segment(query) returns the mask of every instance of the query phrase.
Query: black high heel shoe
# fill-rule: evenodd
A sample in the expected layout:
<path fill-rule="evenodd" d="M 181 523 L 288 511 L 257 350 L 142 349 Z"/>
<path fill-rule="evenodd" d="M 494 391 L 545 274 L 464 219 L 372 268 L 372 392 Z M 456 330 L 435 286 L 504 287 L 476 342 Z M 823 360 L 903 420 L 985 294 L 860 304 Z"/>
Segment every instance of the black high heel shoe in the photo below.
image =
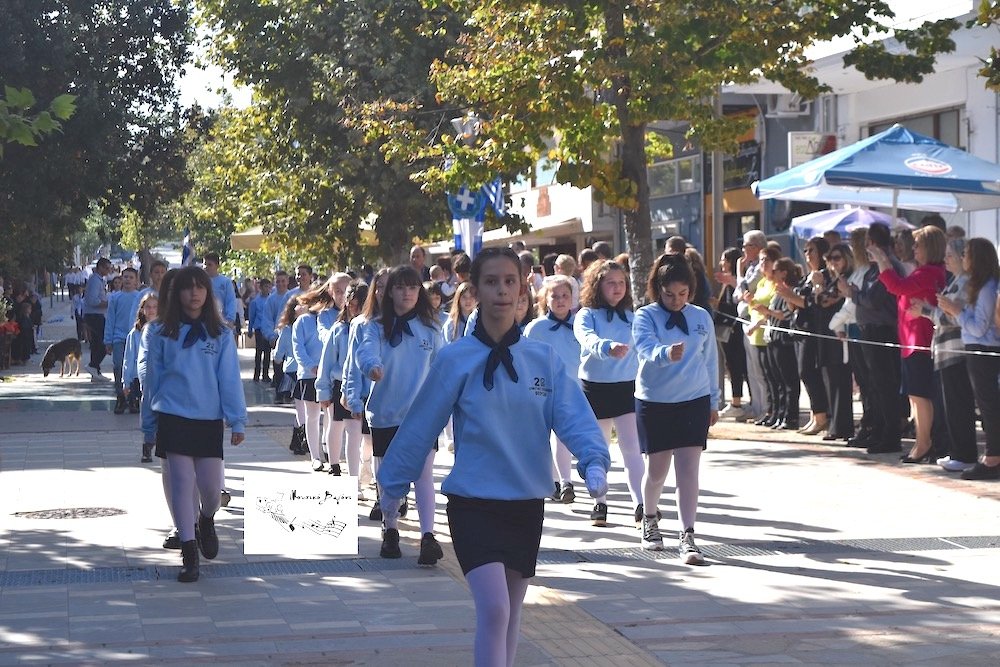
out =
<path fill-rule="evenodd" d="M 903 464 L 929 464 L 935 462 L 935 457 L 932 450 L 928 450 L 925 454 L 919 457 L 912 457 L 908 454 L 900 457 L 900 462 Z"/>
<path fill-rule="evenodd" d="M 763 417 L 753 422 L 754 425 L 759 426 L 765 426 L 771 421 L 772 417 L 770 415 L 766 415 Z"/>

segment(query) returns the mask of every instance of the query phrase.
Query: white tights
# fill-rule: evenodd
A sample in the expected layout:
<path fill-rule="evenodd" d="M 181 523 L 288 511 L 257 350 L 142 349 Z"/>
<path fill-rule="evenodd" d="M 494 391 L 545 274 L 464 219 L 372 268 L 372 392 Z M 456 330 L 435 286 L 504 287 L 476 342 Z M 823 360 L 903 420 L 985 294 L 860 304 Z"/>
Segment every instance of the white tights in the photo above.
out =
<path fill-rule="evenodd" d="M 648 456 L 647 472 L 644 481 L 644 493 L 648 503 L 644 507 L 644 513 L 649 516 L 655 515 L 657 502 L 662 492 L 670 467 L 672 459 L 676 461 L 675 472 L 678 511 L 682 531 L 694 527 L 696 518 L 699 492 L 699 469 L 702 450 L 701 446 L 691 446 L 677 449 L 653 453 Z"/>
<path fill-rule="evenodd" d="M 474 601 L 476 616 L 476 628 L 474 644 L 474 663 L 476 667 L 510 667 L 514 665 L 519 636 L 521 612 L 529 581 L 518 572 L 507 568 L 501 563 L 493 562 L 474 568 L 466 576 Z"/>
<path fill-rule="evenodd" d="M 413 484 L 414 488 L 421 534 L 434 531 L 435 505 L 435 491 L 433 479 L 433 468 L 435 451 L 431 450 L 426 459 L 421 474 Z M 389 528 L 396 528 L 398 519 L 394 518 L 385 520 L 385 526 Z M 381 457 L 374 457 L 376 474 Z"/>
<path fill-rule="evenodd" d="M 628 484 L 634 503 L 638 505 L 643 503 L 643 479 L 645 472 L 645 467 L 639 444 L 636 416 L 633 412 L 618 417 L 598 420 L 599 425 L 606 441 L 610 446 L 611 438 L 611 429 L 613 424 L 617 435 L 617 440 L 623 459 L 624 465 L 628 478 Z M 606 503 L 606 496 L 594 499 L 600 503 Z"/>
<path fill-rule="evenodd" d="M 349 476 L 358 477 L 360 472 L 360 463 L 362 444 L 362 422 L 358 419 L 345 419 L 343 423 L 344 431 L 346 435 L 346 456 Z"/>
<path fill-rule="evenodd" d="M 561 484 L 571 483 L 571 472 L 572 454 L 561 440 L 553 432 L 550 436 L 550 444 L 552 449 L 555 475 Z"/>
<path fill-rule="evenodd" d="M 307 444 L 310 452 L 311 459 L 322 461 L 323 457 L 322 446 L 320 438 L 320 417 L 322 409 L 318 402 L 307 401 L 303 401 L 305 412 L 305 427 Z"/>
<path fill-rule="evenodd" d="M 294 406 L 296 414 L 296 426 L 302 426 L 306 421 L 306 412 L 305 401 L 298 399 L 293 399 Z"/>
<path fill-rule="evenodd" d="M 174 518 L 196 517 L 200 514 L 212 518 L 221 506 L 221 481 L 223 474 L 223 460 L 219 458 L 201 457 L 194 457 L 168 452 L 171 499 Z M 177 527 L 181 542 L 195 540 L 195 521 L 178 521 Z"/>

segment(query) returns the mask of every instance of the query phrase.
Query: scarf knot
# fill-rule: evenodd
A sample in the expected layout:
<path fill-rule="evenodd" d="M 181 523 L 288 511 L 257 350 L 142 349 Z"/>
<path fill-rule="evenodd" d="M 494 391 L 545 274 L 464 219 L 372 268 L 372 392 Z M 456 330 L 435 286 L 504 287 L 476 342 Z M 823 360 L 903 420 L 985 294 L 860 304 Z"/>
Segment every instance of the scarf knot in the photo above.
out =
<path fill-rule="evenodd" d="M 689 330 L 685 315 L 682 310 L 676 311 L 669 310 L 663 306 L 662 302 L 658 304 L 667 314 L 667 319 L 665 327 L 668 331 L 676 327 L 680 329 L 685 335 L 689 334 Z"/>
<path fill-rule="evenodd" d="M 559 319 L 554 316 L 550 310 L 547 316 L 548 319 L 553 322 L 552 326 L 550 328 L 551 331 L 558 331 L 561 327 L 565 327 L 568 329 L 573 330 L 572 319 L 572 313 L 568 313 L 565 319 Z"/>
<path fill-rule="evenodd" d="M 193 320 L 182 316 L 180 320 L 182 324 L 187 324 L 191 327 L 185 335 L 181 346 L 186 349 L 191 347 L 199 341 L 204 341 L 208 339 L 208 333 L 203 321 L 201 319 Z"/>
<path fill-rule="evenodd" d="M 513 358 L 509 347 L 517 342 L 521 336 L 518 326 L 514 325 L 502 338 L 499 342 L 494 342 L 481 326 L 481 321 L 477 321 L 476 326 L 472 333 L 478 340 L 491 349 L 490 353 L 487 359 L 483 380 L 484 388 L 490 392 L 494 386 L 494 375 L 498 367 L 502 364 L 511 380 L 516 383 L 519 379 L 513 364 Z"/>
<path fill-rule="evenodd" d="M 607 322 L 612 322 L 616 314 L 620 320 L 628 324 L 628 320 L 625 308 L 605 306 L 607 317 Z"/>
<path fill-rule="evenodd" d="M 401 316 L 397 316 L 393 321 L 389 337 L 389 343 L 391 347 L 396 347 L 402 343 L 404 333 L 412 337 L 414 335 L 408 323 L 417 316 L 416 310 L 412 310 Z"/>

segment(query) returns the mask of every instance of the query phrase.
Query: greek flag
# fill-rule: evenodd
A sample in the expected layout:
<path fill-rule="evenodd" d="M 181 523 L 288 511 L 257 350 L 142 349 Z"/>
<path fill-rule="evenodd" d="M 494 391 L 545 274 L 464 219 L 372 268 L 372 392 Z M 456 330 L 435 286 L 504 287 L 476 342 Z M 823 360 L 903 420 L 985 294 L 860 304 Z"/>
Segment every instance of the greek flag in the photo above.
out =
<path fill-rule="evenodd" d="M 487 201 L 493 209 L 498 217 L 504 217 L 506 210 L 506 203 L 504 198 L 503 183 L 499 177 L 487 184 L 483 186 L 482 190 L 485 196 Z"/>
<path fill-rule="evenodd" d="M 189 266 L 194 260 L 194 255 L 191 243 L 191 237 L 189 227 L 184 227 L 184 234 L 182 244 L 182 251 L 181 266 Z"/>

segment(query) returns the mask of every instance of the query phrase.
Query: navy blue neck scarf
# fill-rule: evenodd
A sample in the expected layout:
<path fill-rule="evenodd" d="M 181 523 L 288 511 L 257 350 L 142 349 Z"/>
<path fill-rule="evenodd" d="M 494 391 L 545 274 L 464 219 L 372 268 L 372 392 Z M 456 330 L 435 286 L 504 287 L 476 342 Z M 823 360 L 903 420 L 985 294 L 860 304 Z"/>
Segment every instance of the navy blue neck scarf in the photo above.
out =
<path fill-rule="evenodd" d="M 409 325 L 409 321 L 413 320 L 417 315 L 415 308 L 404 315 L 395 317 L 392 326 L 389 338 L 389 343 L 391 347 L 396 347 L 402 343 L 403 337 L 403 333 L 412 337 L 413 333 Z"/>
<path fill-rule="evenodd" d="M 626 309 L 619 307 L 615 307 L 605 306 L 604 308 L 607 314 L 607 320 L 610 324 L 613 320 L 616 313 L 620 320 L 627 324 L 628 320 L 626 312 Z"/>
<path fill-rule="evenodd" d="M 517 383 L 519 379 L 513 364 L 513 358 L 509 348 L 513 344 L 517 343 L 521 336 L 520 328 L 515 324 L 502 338 L 499 342 L 494 342 L 482 327 L 481 320 L 478 320 L 472 334 L 485 345 L 489 347 L 491 351 L 487 359 L 483 380 L 484 388 L 490 392 L 494 386 L 494 374 L 498 367 L 502 364 L 513 382 Z"/>
<path fill-rule="evenodd" d="M 182 315 L 179 321 L 183 324 L 189 324 L 190 328 L 184 338 L 182 345 L 183 348 L 189 348 L 196 344 L 199 340 L 204 342 L 208 337 L 208 333 L 203 321 L 200 319 L 194 320 Z"/>
<path fill-rule="evenodd" d="M 571 322 L 572 318 L 572 312 L 568 313 L 565 319 L 557 319 L 550 310 L 546 317 L 554 323 L 550 328 L 551 331 L 558 331 L 562 326 L 572 331 L 573 327 Z"/>
<path fill-rule="evenodd" d="M 667 313 L 667 319 L 665 327 L 668 331 L 672 329 L 676 326 L 686 335 L 689 334 L 689 330 L 685 315 L 682 310 L 676 311 L 672 311 L 664 307 L 661 301 L 657 301 L 658 305 Z"/>

